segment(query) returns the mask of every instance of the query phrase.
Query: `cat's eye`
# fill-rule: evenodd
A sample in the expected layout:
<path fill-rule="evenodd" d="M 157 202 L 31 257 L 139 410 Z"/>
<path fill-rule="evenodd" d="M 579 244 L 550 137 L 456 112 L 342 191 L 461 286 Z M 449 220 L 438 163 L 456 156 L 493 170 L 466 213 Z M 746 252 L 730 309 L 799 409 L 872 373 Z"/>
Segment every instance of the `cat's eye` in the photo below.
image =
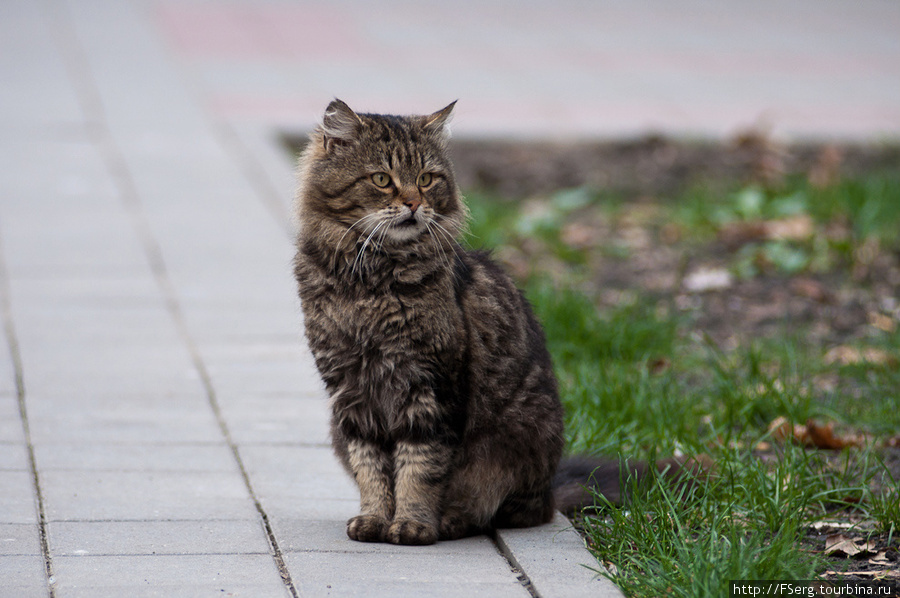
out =
<path fill-rule="evenodd" d="M 384 188 L 388 186 L 391 182 L 391 177 L 386 173 L 382 172 L 378 172 L 371 175 L 371 180 L 376 186 L 380 188 Z"/>
<path fill-rule="evenodd" d="M 417 182 L 417 186 L 421 188 L 426 188 L 432 183 L 433 179 L 433 174 L 425 172 L 419 175 Z"/>

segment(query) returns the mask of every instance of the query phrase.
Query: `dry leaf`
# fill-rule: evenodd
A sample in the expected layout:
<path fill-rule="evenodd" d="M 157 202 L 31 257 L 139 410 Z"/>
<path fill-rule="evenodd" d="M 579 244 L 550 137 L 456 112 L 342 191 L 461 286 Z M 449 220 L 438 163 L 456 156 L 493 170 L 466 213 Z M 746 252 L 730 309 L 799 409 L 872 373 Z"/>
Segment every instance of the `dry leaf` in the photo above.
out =
<path fill-rule="evenodd" d="M 784 442 L 793 437 L 793 427 L 787 419 L 783 416 L 778 416 L 769 424 L 768 429 L 772 439 L 777 442 Z"/>
<path fill-rule="evenodd" d="M 825 303 L 831 298 L 829 293 L 822 284 L 815 280 L 810 278 L 796 278 L 790 281 L 789 287 L 797 295 L 808 298 L 820 303 Z"/>
<path fill-rule="evenodd" d="M 827 535 L 825 542 L 825 554 L 828 555 L 839 553 L 848 557 L 852 557 L 860 554 L 864 555 L 873 553 L 876 549 L 876 545 L 874 541 L 867 541 L 861 538 L 854 539 L 841 533 Z"/>
<path fill-rule="evenodd" d="M 845 365 L 854 365 L 866 363 L 879 366 L 894 365 L 897 363 L 897 358 L 883 350 L 871 347 L 863 349 L 842 345 L 831 349 L 824 355 L 824 360 L 827 365 L 832 365 L 836 364 Z"/>
<path fill-rule="evenodd" d="M 784 416 L 779 416 L 769 424 L 768 430 L 773 440 L 781 443 L 791 440 L 801 445 L 819 449 L 834 450 L 839 450 L 849 447 L 855 447 L 865 445 L 867 438 L 862 434 L 851 434 L 839 435 L 835 434 L 833 421 L 824 425 L 809 419 L 805 425 L 800 424 L 792 425 Z"/>
<path fill-rule="evenodd" d="M 818 448 L 827 449 L 842 449 L 849 445 L 842 440 L 834 435 L 834 424 L 832 423 L 822 426 L 811 420 L 806 425 L 809 443 Z"/>
<path fill-rule="evenodd" d="M 900 570 L 885 570 L 863 571 L 838 571 L 828 570 L 819 577 L 834 576 L 850 576 L 871 577 L 881 579 L 887 578 L 896 579 L 900 579 Z"/>
<path fill-rule="evenodd" d="M 876 312 L 871 312 L 868 314 L 869 322 L 872 326 L 885 332 L 892 333 L 896 330 L 897 324 L 896 320 L 892 317 L 888 315 Z"/>
<path fill-rule="evenodd" d="M 783 219 L 764 222 L 765 235 L 767 239 L 772 240 L 803 241 L 813 236 L 814 230 L 814 223 L 812 219 L 809 215 L 805 214 Z"/>
<path fill-rule="evenodd" d="M 767 232 L 766 223 L 754 221 L 752 222 L 734 222 L 726 224 L 718 231 L 718 239 L 729 249 L 733 251 L 738 249 L 746 244 L 761 241 L 767 237 Z"/>
<path fill-rule="evenodd" d="M 816 531 L 819 532 L 831 531 L 843 529 L 850 529 L 856 526 L 856 523 L 841 521 L 819 521 L 811 524 L 811 528 Z"/>
<path fill-rule="evenodd" d="M 893 561 L 890 560 L 887 555 L 888 550 L 885 549 L 880 551 L 872 558 L 867 561 L 871 564 L 879 566 L 891 565 Z"/>

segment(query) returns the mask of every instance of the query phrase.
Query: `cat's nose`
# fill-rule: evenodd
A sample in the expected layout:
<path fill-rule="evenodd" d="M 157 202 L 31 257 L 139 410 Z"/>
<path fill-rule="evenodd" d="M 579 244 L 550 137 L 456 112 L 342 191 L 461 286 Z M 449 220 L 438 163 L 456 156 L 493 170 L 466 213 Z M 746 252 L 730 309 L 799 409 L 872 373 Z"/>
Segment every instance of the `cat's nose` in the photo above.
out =
<path fill-rule="evenodd" d="M 415 213 L 418 208 L 421 204 L 421 200 L 414 198 L 408 198 L 403 201 L 405 206 L 409 207 L 411 212 Z"/>

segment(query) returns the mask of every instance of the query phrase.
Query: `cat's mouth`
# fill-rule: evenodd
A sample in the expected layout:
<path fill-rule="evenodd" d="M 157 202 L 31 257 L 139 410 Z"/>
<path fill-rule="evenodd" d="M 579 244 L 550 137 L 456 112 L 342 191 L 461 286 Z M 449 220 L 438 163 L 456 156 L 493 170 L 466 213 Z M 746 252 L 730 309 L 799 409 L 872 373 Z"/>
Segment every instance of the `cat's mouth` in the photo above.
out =
<path fill-rule="evenodd" d="M 419 236 L 424 228 L 423 220 L 416 214 L 410 214 L 394 219 L 389 226 L 389 234 L 395 241 L 404 242 L 408 241 Z"/>

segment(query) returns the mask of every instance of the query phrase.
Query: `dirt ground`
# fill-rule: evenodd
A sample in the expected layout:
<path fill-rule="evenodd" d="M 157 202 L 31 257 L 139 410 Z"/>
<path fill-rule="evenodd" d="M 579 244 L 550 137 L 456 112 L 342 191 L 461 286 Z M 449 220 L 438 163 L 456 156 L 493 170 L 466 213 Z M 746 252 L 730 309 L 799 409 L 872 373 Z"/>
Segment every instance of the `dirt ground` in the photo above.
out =
<path fill-rule="evenodd" d="M 606 259 L 595 265 L 595 292 L 612 302 L 623 292 L 637 291 L 675 300 L 680 308 L 694 312 L 698 328 L 726 347 L 744 339 L 803 331 L 812 342 L 838 344 L 859 338 L 880 314 L 900 320 L 900 254 L 873 247 L 850 268 L 838 268 L 822 274 L 791 276 L 770 272 L 745 280 L 734 280 L 719 289 L 713 282 L 700 292 L 686 292 L 685 278 L 696 272 L 715 271 L 759 231 L 736 229 L 704 247 L 685 249 L 677 231 L 655 230 L 640 221 L 641 206 L 648 210 L 698 183 L 725 188 L 751 182 L 773 183 L 795 172 L 822 179 L 890 170 L 900 172 L 900 146 L 809 144 L 785 146 L 758 135 L 749 134 L 725 143 L 678 141 L 657 137 L 621 142 L 568 143 L 496 141 L 454 141 L 453 156 L 459 184 L 463 189 L 483 188 L 511 201 L 549 194 L 557 190 L 582 186 L 616 193 L 630 203 L 638 218 L 612 229 L 600 222 L 586 222 L 568 231 L 578 244 L 578 235 L 610 238 L 628 248 L 628 260 Z"/>

